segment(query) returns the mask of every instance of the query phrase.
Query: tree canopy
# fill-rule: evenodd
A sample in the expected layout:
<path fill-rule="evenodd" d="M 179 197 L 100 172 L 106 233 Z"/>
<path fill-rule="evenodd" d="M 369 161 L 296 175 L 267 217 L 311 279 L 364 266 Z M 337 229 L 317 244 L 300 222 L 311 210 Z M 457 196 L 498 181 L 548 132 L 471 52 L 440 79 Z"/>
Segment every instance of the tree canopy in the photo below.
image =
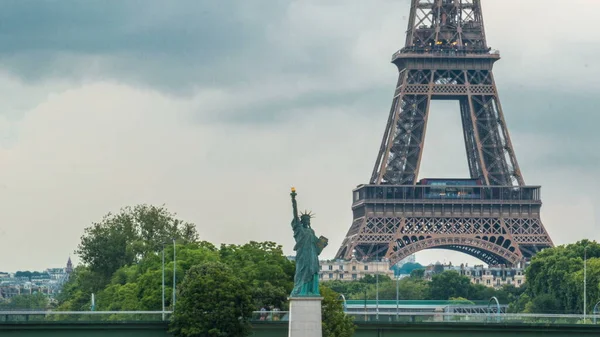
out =
<path fill-rule="evenodd" d="M 377 297 L 382 300 L 395 300 L 397 289 L 399 300 L 450 300 L 454 298 L 462 298 L 470 300 L 488 300 L 495 295 L 501 303 L 508 304 L 515 300 L 525 291 L 526 287 L 517 288 L 513 285 L 505 285 L 497 289 L 478 284 L 471 283 L 469 278 L 461 275 L 455 271 L 447 271 L 433 275 L 432 281 L 423 280 L 422 269 L 412 271 L 413 276 L 402 278 L 397 281 L 380 275 L 378 287 L 375 283 L 375 277 L 369 276 L 357 281 L 326 281 L 321 284 L 339 293 L 343 294 L 349 299 L 373 299 Z"/>
<path fill-rule="evenodd" d="M 171 325 L 171 331 L 175 336 L 190 337 L 220 337 L 233 336 L 242 337 L 250 334 L 250 325 L 249 320 L 254 309 L 250 288 L 248 284 L 235 275 L 229 266 L 220 262 L 207 262 L 191 266 L 179 288 L 179 298 Z"/>
<path fill-rule="evenodd" d="M 532 303 L 525 310 L 533 312 L 542 308 L 544 312 L 579 314 L 583 312 L 583 294 L 584 258 L 587 254 L 587 311 L 590 312 L 595 304 L 594 299 L 600 298 L 600 245 L 594 241 L 583 240 L 572 244 L 545 249 L 534 256 L 526 272 L 528 295 Z"/>
<path fill-rule="evenodd" d="M 0 302 L 0 310 L 44 310 L 49 309 L 50 305 L 48 298 L 45 294 L 39 293 L 33 294 L 23 294 L 14 296 L 10 300 L 6 301 Z"/>
<path fill-rule="evenodd" d="M 343 310 L 343 305 L 338 293 L 325 286 L 319 288 L 323 298 L 322 303 L 322 329 L 323 337 L 352 337 L 356 328 L 353 322 L 353 317 L 346 315 Z"/>
<path fill-rule="evenodd" d="M 242 245 L 222 245 L 219 249 L 207 242 L 176 244 L 177 261 L 176 278 L 179 286 L 186 274 L 193 266 L 211 262 L 219 262 L 231 269 L 233 274 L 251 288 L 251 299 L 256 310 L 263 306 L 271 306 L 284 309 L 293 284 L 294 264 L 284 256 L 281 247 L 272 242 L 252 242 Z M 89 310 L 91 293 L 96 292 L 96 310 L 162 310 L 162 253 L 148 254 L 137 263 L 121 267 L 113 273 L 108 283 L 103 284 L 87 266 L 77 266 L 59 298 L 60 310 Z M 165 246 L 165 293 L 171 295 L 173 274 L 173 246 Z M 166 308 L 172 307 L 172 296 L 166 296 Z"/>
<path fill-rule="evenodd" d="M 466 298 L 470 297 L 471 283 L 469 278 L 461 275 L 455 271 L 446 271 L 433 276 L 429 287 L 430 295 L 429 293 L 430 298 L 435 299 Z"/>
<path fill-rule="evenodd" d="M 50 275 L 44 272 L 39 272 L 35 271 L 31 272 L 32 271 L 17 271 L 14 276 L 17 278 L 22 277 L 27 277 L 30 281 L 32 277 L 38 277 L 42 276 L 50 278 Z"/>
<path fill-rule="evenodd" d="M 125 207 L 116 214 L 108 213 L 99 223 L 93 223 L 91 227 L 86 228 L 76 252 L 80 257 L 82 262 L 88 266 L 91 271 L 106 279 L 110 278 L 115 271 L 124 266 L 138 262 L 147 255 L 156 253 L 162 250 L 163 243 L 170 243 L 174 239 L 180 243 L 191 243 L 196 241 L 198 237 L 194 225 L 175 218 L 175 214 L 169 212 L 166 208 L 147 205 L 140 205 L 133 207 Z"/>
<path fill-rule="evenodd" d="M 394 270 L 394 274 L 397 275 L 404 275 L 402 274 L 410 275 L 414 270 L 423 269 L 423 266 L 418 263 L 408 262 L 399 267 L 395 265 L 391 268 Z"/>

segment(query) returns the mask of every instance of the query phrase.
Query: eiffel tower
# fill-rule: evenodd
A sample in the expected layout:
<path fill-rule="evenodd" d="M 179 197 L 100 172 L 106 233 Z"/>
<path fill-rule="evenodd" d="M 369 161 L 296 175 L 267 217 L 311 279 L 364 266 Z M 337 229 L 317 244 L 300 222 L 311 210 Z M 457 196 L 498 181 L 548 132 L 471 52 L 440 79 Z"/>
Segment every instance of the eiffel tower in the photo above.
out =
<path fill-rule="evenodd" d="M 488 47 L 486 40 L 480 0 L 412 0 L 405 47 L 394 54 L 392 60 L 399 70 L 399 78 L 381 145 L 369 184 L 358 186 L 353 192 L 353 222 L 337 254 L 336 258 L 370 260 L 384 257 L 393 264 L 418 251 L 435 248 L 462 252 L 477 258 L 490 265 L 514 265 L 528 260 L 541 249 L 554 246 L 540 219 L 541 202 L 539 186 L 526 186 L 520 171 L 506 125 L 492 71 L 493 64 L 500 59 L 499 53 Z M 431 100 L 457 100 L 459 104 L 470 175 L 470 179 L 418 179 Z"/>

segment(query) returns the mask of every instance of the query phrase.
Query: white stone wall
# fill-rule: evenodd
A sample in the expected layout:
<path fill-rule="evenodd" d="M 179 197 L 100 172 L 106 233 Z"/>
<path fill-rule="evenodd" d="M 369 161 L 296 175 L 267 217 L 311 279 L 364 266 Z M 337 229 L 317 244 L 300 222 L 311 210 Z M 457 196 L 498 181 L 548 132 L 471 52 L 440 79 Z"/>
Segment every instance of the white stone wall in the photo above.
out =
<path fill-rule="evenodd" d="M 320 261 L 320 266 L 319 277 L 320 281 L 331 281 L 335 280 L 346 281 L 360 280 L 367 275 L 386 275 L 393 278 L 393 272 L 390 268 L 389 261 L 378 261 L 364 262 L 353 259 L 349 261 Z"/>

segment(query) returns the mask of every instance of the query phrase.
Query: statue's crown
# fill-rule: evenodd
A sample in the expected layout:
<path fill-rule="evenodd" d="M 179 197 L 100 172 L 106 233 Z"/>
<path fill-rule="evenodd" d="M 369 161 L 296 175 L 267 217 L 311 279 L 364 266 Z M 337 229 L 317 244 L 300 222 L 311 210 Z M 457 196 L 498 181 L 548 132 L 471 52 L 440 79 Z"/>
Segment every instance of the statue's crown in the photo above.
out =
<path fill-rule="evenodd" d="M 302 218 L 306 218 L 306 217 L 310 218 L 314 218 L 315 216 L 316 215 L 311 212 L 312 211 L 306 211 L 306 210 L 303 212 L 301 212 L 300 217 Z"/>

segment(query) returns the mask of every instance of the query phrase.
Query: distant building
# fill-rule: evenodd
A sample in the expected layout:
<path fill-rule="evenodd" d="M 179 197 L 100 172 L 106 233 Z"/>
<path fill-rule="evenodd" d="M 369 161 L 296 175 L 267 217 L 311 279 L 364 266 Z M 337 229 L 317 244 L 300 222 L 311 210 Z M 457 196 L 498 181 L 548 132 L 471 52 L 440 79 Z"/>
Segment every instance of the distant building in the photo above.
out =
<path fill-rule="evenodd" d="M 388 277 L 393 278 L 394 274 L 390 268 L 389 261 L 385 260 L 377 261 L 359 261 L 354 258 L 348 261 L 342 260 L 320 261 L 320 266 L 319 277 L 320 281 L 331 281 L 335 280 L 346 281 L 360 280 L 367 275 L 371 275 L 375 276 L 376 274 L 390 276 Z"/>
<path fill-rule="evenodd" d="M 72 261 L 71 260 L 69 256 L 65 270 L 65 273 L 69 274 L 72 273 L 73 269 Z"/>
<path fill-rule="evenodd" d="M 481 284 L 488 287 L 499 288 L 505 285 L 512 285 L 516 287 L 519 287 L 524 284 L 526 280 L 524 267 L 509 267 L 502 265 L 485 267 L 482 265 L 477 265 L 469 267 L 468 264 L 462 264 L 459 266 L 453 266 L 449 264 L 447 265 L 430 265 L 425 272 L 425 278 L 430 280 L 435 273 L 433 269 L 441 269 L 444 271 L 453 270 L 464 276 L 468 277 L 473 284 Z"/>
<path fill-rule="evenodd" d="M 415 254 L 413 254 L 403 259 L 396 264 L 396 265 L 400 267 L 405 264 L 408 263 L 416 263 L 416 258 Z"/>
<path fill-rule="evenodd" d="M 0 299 L 8 299 L 17 295 L 41 293 L 46 294 L 52 297 L 60 292 L 64 284 L 68 281 L 69 277 L 73 270 L 73 265 L 69 257 L 65 268 L 49 268 L 42 272 L 38 272 L 30 273 L 26 272 L 21 274 L 27 275 L 18 277 L 14 274 L 0 273 Z"/>
<path fill-rule="evenodd" d="M 421 265 L 416 263 L 415 253 L 401 260 L 390 268 L 394 271 L 395 277 L 399 278 L 403 278 L 409 276 L 413 269 L 421 269 L 422 267 Z"/>

